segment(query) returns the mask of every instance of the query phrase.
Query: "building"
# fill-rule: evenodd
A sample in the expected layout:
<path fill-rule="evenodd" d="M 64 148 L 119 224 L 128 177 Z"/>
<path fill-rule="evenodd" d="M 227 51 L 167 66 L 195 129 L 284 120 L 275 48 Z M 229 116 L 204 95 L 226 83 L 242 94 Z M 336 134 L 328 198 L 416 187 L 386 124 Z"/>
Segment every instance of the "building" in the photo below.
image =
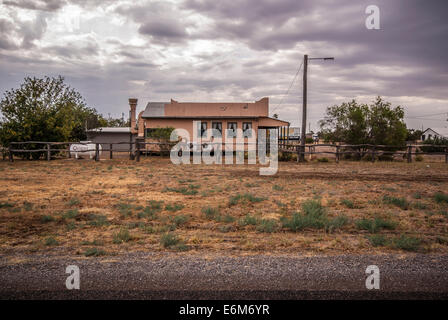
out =
<path fill-rule="evenodd" d="M 208 129 L 216 129 L 221 132 L 225 129 L 242 129 L 243 133 L 247 129 L 254 129 L 256 136 L 259 129 L 277 129 L 289 126 L 288 122 L 269 117 L 269 99 L 266 97 L 254 102 L 211 103 L 205 102 L 180 102 L 173 100 L 169 102 L 149 102 L 146 106 L 145 110 L 139 113 L 138 118 L 136 118 L 136 113 L 137 99 L 129 99 L 131 118 L 131 132 L 135 134 L 140 138 L 147 138 L 150 133 L 153 129 L 166 127 L 181 128 L 188 131 L 192 140 L 194 132 L 193 121 L 199 121 L 201 130 L 203 132 Z"/>
<path fill-rule="evenodd" d="M 93 143 L 100 143 L 104 151 L 110 149 L 110 144 L 114 142 L 113 150 L 120 151 L 129 151 L 130 146 L 129 142 L 134 142 L 136 135 L 131 133 L 131 127 L 102 127 L 98 128 L 87 130 L 87 140 Z M 124 144 L 114 144 L 122 142 Z"/>
<path fill-rule="evenodd" d="M 443 134 L 441 134 L 430 128 L 427 128 L 426 130 L 422 132 L 421 139 L 422 141 L 438 139 L 445 139 L 448 137 Z"/>

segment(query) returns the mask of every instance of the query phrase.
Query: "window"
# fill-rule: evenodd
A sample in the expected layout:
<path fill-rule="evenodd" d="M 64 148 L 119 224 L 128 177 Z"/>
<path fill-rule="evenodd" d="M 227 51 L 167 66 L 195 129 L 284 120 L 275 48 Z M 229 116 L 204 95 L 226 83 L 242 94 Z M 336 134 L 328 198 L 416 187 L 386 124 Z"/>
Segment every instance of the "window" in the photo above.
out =
<path fill-rule="evenodd" d="M 243 122 L 243 136 L 246 137 L 252 137 L 252 123 L 250 122 Z"/>
<path fill-rule="evenodd" d="M 219 131 L 220 137 L 222 134 L 222 122 L 212 122 L 212 129 L 214 129 L 218 131 Z"/>
<path fill-rule="evenodd" d="M 200 122 L 200 136 L 202 137 L 206 137 L 207 135 L 207 122 Z"/>
<path fill-rule="evenodd" d="M 229 138 L 236 137 L 237 123 L 238 122 L 228 122 L 227 127 L 227 128 L 230 132 L 229 131 L 228 136 Z"/>

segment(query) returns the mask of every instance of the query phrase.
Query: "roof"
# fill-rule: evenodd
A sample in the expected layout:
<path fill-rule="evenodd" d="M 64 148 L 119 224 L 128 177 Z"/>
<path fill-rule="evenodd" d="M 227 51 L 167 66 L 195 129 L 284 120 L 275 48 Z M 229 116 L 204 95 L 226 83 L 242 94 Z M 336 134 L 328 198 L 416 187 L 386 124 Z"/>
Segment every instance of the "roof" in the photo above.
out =
<path fill-rule="evenodd" d="M 98 127 L 100 128 L 96 128 L 87 130 L 89 132 L 93 132 L 116 133 L 130 133 L 130 127 Z"/>
<path fill-rule="evenodd" d="M 171 102 L 148 102 L 145 109 L 142 114 L 143 119 L 144 118 L 153 117 L 164 117 L 165 113 L 165 104 L 169 104 Z"/>

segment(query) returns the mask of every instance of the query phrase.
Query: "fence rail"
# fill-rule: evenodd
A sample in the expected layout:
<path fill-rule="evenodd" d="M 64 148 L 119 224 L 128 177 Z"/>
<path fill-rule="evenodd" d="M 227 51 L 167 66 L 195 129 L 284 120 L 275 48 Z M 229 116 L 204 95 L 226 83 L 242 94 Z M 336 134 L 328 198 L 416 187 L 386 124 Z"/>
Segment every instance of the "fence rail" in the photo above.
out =
<path fill-rule="evenodd" d="M 398 146 L 363 144 L 310 144 L 303 147 L 296 143 L 292 143 L 286 140 L 279 140 L 278 147 L 279 152 L 297 154 L 299 160 L 301 155 L 310 155 L 323 154 L 334 155 L 336 162 L 340 161 L 342 156 L 349 154 L 354 154 L 360 157 L 369 156 L 371 161 L 375 162 L 377 157 L 384 155 L 402 155 L 408 162 L 412 162 L 412 156 L 421 155 L 445 155 L 445 162 L 448 163 L 448 145 L 412 144 Z M 14 162 L 14 154 L 29 154 L 39 152 L 45 154 L 48 161 L 50 161 L 52 152 L 65 153 L 70 157 L 72 152 L 95 152 L 94 160 L 98 161 L 100 157 L 100 152 L 108 152 L 111 160 L 114 152 L 128 153 L 131 160 L 139 161 L 141 153 L 148 152 L 153 152 L 146 147 L 149 146 L 159 146 L 158 152 L 168 152 L 169 149 L 163 151 L 162 148 L 168 148 L 176 144 L 176 142 L 148 142 L 139 140 L 131 142 L 101 143 L 73 142 L 55 142 L 37 141 L 15 142 L 10 143 L 9 148 L 3 148 L 2 150 L 5 160 L 5 154 L 9 154 L 9 160 Z M 77 151 L 70 150 L 70 146 L 74 144 L 89 145 L 95 145 L 94 149 L 89 149 Z M 20 148 L 19 146 L 28 146 L 31 145 L 41 145 L 45 148 L 32 149 Z M 125 149 L 114 149 L 114 145 L 130 145 Z M 334 148 L 331 150 L 316 150 L 316 148 Z M 241 143 L 246 146 L 251 145 L 256 145 L 256 143 L 247 143 Z M 108 145 L 108 148 L 100 147 L 100 145 Z M 56 148 L 60 146 L 69 146 L 65 148 Z M 432 151 L 424 151 L 432 148 Z"/>

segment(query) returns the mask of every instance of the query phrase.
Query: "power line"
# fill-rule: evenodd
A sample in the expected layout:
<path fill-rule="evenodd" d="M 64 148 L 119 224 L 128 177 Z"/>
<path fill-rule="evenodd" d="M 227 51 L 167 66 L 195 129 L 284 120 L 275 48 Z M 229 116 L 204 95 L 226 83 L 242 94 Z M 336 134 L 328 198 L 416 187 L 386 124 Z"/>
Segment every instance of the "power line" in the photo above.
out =
<path fill-rule="evenodd" d="M 271 112 L 273 112 L 278 109 L 281 105 L 284 99 L 288 94 L 294 83 L 296 78 L 300 71 L 303 65 L 303 62 L 302 62 L 297 71 L 287 91 L 286 92 L 282 97 L 281 101 L 280 102 Z"/>

